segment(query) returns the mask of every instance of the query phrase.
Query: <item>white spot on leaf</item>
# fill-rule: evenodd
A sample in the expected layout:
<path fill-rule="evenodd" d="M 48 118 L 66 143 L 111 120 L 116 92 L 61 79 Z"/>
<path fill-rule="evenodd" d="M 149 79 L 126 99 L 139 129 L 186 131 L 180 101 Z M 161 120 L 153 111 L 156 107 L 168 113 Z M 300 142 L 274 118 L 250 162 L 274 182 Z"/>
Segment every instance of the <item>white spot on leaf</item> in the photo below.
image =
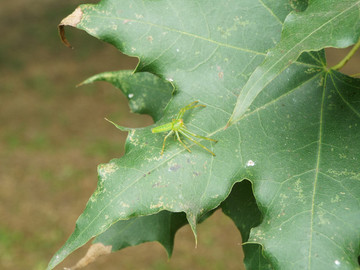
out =
<path fill-rule="evenodd" d="M 255 166 L 255 162 L 251 160 L 248 160 L 246 164 L 247 167 L 250 167 Z"/>
<path fill-rule="evenodd" d="M 105 164 L 99 165 L 99 175 L 103 178 L 101 179 L 106 180 L 109 174 L 114 173 L 118 168 L 115 163 L 107 163 L 109 164 Z"/>
<path fill-rule="evenodd" d="M 120 205 L 125 208 L 129 208 L 130 206 L 130 205 L 123 202 L 121 202 Z"/>

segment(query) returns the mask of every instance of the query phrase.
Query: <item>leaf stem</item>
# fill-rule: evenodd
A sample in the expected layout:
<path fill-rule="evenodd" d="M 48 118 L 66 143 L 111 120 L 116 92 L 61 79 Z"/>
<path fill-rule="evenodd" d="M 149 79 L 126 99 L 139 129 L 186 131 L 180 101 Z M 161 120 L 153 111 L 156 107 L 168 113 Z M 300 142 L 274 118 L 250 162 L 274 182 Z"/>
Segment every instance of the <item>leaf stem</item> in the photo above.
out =
<path fill-rule="evenodd" d="M 351 58 L 355 53 L 358 48 L 359 50 L 360 44 L 360 38 L 358 41 L 353 47 L 347 55 L 337 64 L 330 69 L 334 70 L 338 70 L 342 68 Z"/>

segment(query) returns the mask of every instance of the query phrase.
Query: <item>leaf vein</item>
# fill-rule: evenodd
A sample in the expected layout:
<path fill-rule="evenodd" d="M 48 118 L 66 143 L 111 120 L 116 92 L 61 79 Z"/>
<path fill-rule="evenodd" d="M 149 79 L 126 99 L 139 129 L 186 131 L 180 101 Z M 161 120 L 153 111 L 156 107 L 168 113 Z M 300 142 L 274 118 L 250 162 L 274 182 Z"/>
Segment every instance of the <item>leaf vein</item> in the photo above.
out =
<path fill-rule="evenodd" d="M 312 197 L 311 204 L 311 211 L 310 232 L 309 248 L 308 259 L 308 269 L 311 269 L 311 258 L 312 260 L 311 254 L 312 250 L 313 232 L 314 218 L 315 198 L 317 190 L 317 186 L 319 175 L 319 171 L 320 161 L 322 146 L 323 130 L 324 110 L 325 94 L 326 86 L 326 82 L 324 82 L 323 86 L 323 90 L 321 106 L 320 111 L 319 128 L 318 143 L 317 160 L 316 160 L 314 184 Z"/>

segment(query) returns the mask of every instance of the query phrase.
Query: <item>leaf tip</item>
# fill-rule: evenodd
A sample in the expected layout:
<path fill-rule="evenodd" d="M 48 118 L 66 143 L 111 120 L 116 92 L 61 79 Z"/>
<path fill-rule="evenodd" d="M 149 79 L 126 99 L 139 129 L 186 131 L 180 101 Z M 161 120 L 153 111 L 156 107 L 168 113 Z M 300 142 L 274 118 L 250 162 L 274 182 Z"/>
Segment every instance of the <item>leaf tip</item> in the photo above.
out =
<path fill-rule="evenodd" d="M 81 82 L 76 85 L 76 88 L 80 87 L 84 85 L 92 83 L 93 82 L 88 79 L 87 79 Z"/>
<path fill-rule="evenodd" d="M 197 223 L 196 220 L 196 216 L 191 214 L 187 214 L 187 219 L 194 235 L 195 241 L 195 249 L 197 246 L 197 232 L 196 227 Z"/>
<path fill-rule="evenodd" d="M 58 26 L 58 28 L 61 40 L 65 46 L 66 46 L 72 49 L 73 48 L 67 39 L 65 33 L 65 26 L 69 26 L 76 27 L 81 20 L 83 15 L 83 13 L 80 7 L 77 7 L 74 12 L 62 20 Z"/>
<path fill-rule="evenodd" d="M 127 127 L 121 126 L 106 118 L 104 118 L 105 120 L 112 124 L 118 129 L 122 131 L 129 131 L 133 130 L 133 128 L 129 128 Z"/>

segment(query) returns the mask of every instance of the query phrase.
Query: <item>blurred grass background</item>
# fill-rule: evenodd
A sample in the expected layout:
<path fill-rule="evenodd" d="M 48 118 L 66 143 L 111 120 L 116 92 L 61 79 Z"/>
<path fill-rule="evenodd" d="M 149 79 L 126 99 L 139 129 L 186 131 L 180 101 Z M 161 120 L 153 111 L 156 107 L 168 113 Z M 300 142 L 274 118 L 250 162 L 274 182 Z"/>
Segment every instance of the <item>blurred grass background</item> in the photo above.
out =
<path fill-rule="evenodd" d="M 130 114 L 126 98 L 110 84 L 101 83 L 75 88 L 78 83 L 94 74 L 105 71 L 135 68 L 138 59 L 126 57 L 111 46 L 96 39 L 79 30 L 67 28 L 67 37 L 76 49 L 70 50 L 60 42 L 57 31 L 57 24 L 84 1 L 76 0 L 60 1 L 50 0 L 14 1 L 3 1 L 0 12 L 0 124 L 0 269 L 44 269 L 51 257 L 73 231 L 77 217 L 81 214 L 88 199 L 95 189 L 97 180 L 96 166 L 123 154 L 124 142 L 127 134 L 119 131 L 103 119 L 107 117 L 125 126 L 138 127 L 152 124 L 150 117 Z M 219 211 L 199 226 L 199 242 L 196 250 L 193 236 L 188 226 L 181 229 L 176 236 L 173 257 L 169 262 L 163 249 L 158 243 L 148 243 L 103 257 L 86 269 L 178 269 L 239 269 L 242 258 L 240 236 L 232 222 Z M 70 256 L 58 269 L 72 265 L 85 254 L 88 245 Z M 359 73 L 360 58 L 358 53 L 344 69 L 347 74 Z M 342 59 L 347 52 L 333 49 L 328 51 L 330 66 Z"/>

